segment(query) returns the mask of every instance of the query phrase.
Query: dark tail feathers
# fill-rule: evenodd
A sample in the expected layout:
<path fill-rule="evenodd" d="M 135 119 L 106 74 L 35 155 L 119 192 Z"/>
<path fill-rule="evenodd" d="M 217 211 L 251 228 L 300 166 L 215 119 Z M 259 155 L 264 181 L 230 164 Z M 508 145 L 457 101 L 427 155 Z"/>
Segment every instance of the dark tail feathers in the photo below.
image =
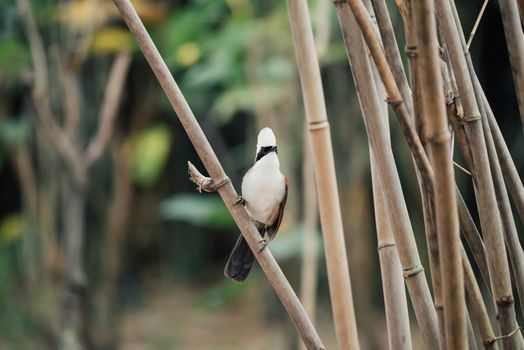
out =
<path fill-rule="evenodd" d="M 245 240 L 241 234 L 236 243 L 226 264 L 224 271 L 225 276 L 233 279 L 238 282 L 243 282 L 248 275 L 253 265 L 255 258 L 253 253 Z"/>

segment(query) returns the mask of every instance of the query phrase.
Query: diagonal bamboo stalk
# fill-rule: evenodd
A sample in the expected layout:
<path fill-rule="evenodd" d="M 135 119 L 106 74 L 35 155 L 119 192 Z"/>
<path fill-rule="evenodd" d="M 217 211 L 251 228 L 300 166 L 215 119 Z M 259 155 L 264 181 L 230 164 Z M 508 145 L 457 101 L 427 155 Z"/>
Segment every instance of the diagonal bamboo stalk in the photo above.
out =
<path fill-rule="evenodd" d="M 498 306 L 499 314 L 499 323 L 504 334 L 509 334 L 517 328 L 509 270 L 502 231 L 502 223 L 497 204 L 481 122 L 479 108 L 476 101 L 471 77 L 468 71 L 466 60 L 460 41 L 449 0 L 436 0 L 437 15 L 441 29 L 445 39 L 452 68 L 456 79 L 464 110 L 465 129 L 472 150 L 473 170 L 476 196 L 482 229 L 487 249 L 487 253 L 493 296 Z M 518 346 L 519 337 L 513 337 L 503 339 L 507 347 Z"/>
<path fill-rule="evenodd" d="M 509 57 L 519 108 L 522 125 L 524 129 L 524 36 L 522 30 L 518 6 L 516 0 L 499 0 L 501 14 Z"/>
<path fill-rule="evenodd" d="M 472 267 L 463 248 L 461 250 L 463 265 L 466 296 L 467 295 L 468 308 L 473 315 L 477 323 L 484 347 L 487 350 L 493 350 L 498 348 L 495 342 L 495 335 L 488 316 L 487 310 L 482 298 L 481 292 L 475 277 Z"/>
<path fill-rule="evenodd" d="M 178 116 L 181 123 L 204 165 L 209 173 L 214 184 L 218 185 L 218 191 L 227 207 L 255 255 L 259 263 L 294 323 L 308 349 L 324 349 L 322 342 L 294 292 L 268 249 L 260 250 L 259 242 L 261 237 L 242 206 L 236 205 L 238 196 L 233 186 L 227 177 L 212 148 L 204 134 L 191 110 L 146 30 L 138 15 L 129 0 L 114 0 L 115 5 L 134 36 L 166 95 Z"/>
<path fill-rule="evenodd" d="M 497 201 L 500 210 L 506 244 L 510 259 L 515 284 L 517 288 L 519 300 L 520 300 L 521 310 L 524 310 L 524 252 L 520 243 L 515 222 L 513 217 L 508 195 L 504 182 L 502 172 L 496 151 L 493 139 L 487 118 L 483 115 L 483 123 L 490 161 L 491 171 L 492 171 Z"/>
<path fill-rule="evenodd" d="M 483 91 L 481 91 L 482 98 L 482 102 L 485 108 L 487 117 L 494 140 L 496 149 L 504 179 L 514 203 L 521 220 L 524 224 L 524 187 L 508 148 L 505 142 L 492 110 Z"/>
<path fill-rule="evenodd" d="M 378 245 L 377 249 L 379 254 L 388 334 L 389 349 L 407 350 L 412 348 L 407 302 L 402 274 L 402 267 L 398 256 L 390 220 L 390 211 L 385 201 L 379 173 L 373 157 L 373 150 L 370 148 L 373 191 Z M 361 38 L 353 43 L 355 51 L 362 54 L 362 59 L 354 61 L 352 68 L 361 110 L 365 118 L 369 118 L 370 113 L 381 119 L 387 130 L 388 126 L 387 110 L 380 97 L 383 93 L 381 82 L 378 72 L 374 71 L 370 61 L 367 56 L 364 43 Z"/>
<path fill-rule="evenodd" d="M 476 98 L 479 104 L 487 149 L 490 160 L 490 168 L 493 175 L 494 188 L 502 223 L 504 236 L 509 256 L 513 269 L 512 269 L 520 300 L 524 300 L 524 253 L 517 234 L 514 220 L 512 214 L 508 196 L 507 194 L 499 161 L 497 157 L 494 141 L 487 118 L 486 106 L 482 101 L 483 89 L 476 75 L 470 55 L 466 55 L 466 60 L 469 72 L 473 80 L 473 85 Z M 454 2 L 450 1 L 454 19 L 462 46 L 465 52 L 467 52 L 467 46 L 465 42 L 464 34 L 461 29 L 460 19 Z M 519 342 L 519 346 L 524 347 L 524 341 L 521 333 L 515 336 L 515 342 Z"/>
<path fill-rule="evenodd" d="M 489 276 L 488 264 L 486 259 L 485 246 L 474 221 L 459 190 L 457 188 L 457 197 L 459 220 L 461 229 L 468 245 L 474 257 L 488 290 L 491 292 L 491 288 Z"/>
<path fill-rule="evenodd" d="M 437 48 L 438 47 L 434 12 L 434 5 L 432 0 L 422 0 L 412 2 L 412 13 L 417 35 L 418 54 L 417 71 L 420 79 L 422 107 L 425 128 L 429 151 L 433 167 L 436 173 L 434 177 L 436 222 L 441 269 L 442 289 L 444 300 L 444 316 L 446 345 L 448 349 L 465 349 L 467 345 L 467 329 L 462 262 L 460 250 L 460 239 L 454 181 L 453 165 L 451 161 L 450 136 L 442 91 L 443 82 Z"/>
<path fill-rule="evenodd" d="M 359 344 L 347 258 L 339 200 L 331 140 L 318 61 L 316 54 L 307 1 L 303 0 L 288 0 L 289 15 L 294 47 L 300 78 L 305 109 L 309 127 L 315 170 L 320 213 L 320 219 L 323 232 L 331 300 L 338 344 L 341 349 L 360 349 Z"/>
<path fill-rule="evenodd" d="M 401 186 L 390 145 L 388 132 L 379 115 L 371 113 L 363 116 L 377 173 L 381 174 L 380 178 L 386 204 L 391 211 L 390 217 L 398 253 L 403 269 L 405 278 L 420 328 L 424 337 L 425 344 L 428 349 L 440 349 L 436 313 L 432 303 L 430 291 L 422 268 L 406 206 L 403 198 Z M 367 59 L 367 54 L 361 32 L 349 7 L 346 2 L 336 2 L 335 5 L 344 41 L 356 84 L 362 83 L 366 78 L 362 73 L 360 66 L 363 59 Z M 358 98 L 367 99 L 371 97 L 366 94 L 360 94 Z"/>
<path fill-rule="evenodd" d="M 388 98 L 388 102 L 392 105 L 416 164 L 421 176 L 423 185 L 426 191 L 431 193 L 433 191 L 432 182 L 433 171 L 430 164 L 419 137 L 414 127 L 413 123 L 396 82 L 391 69 L 387 61 L 377 34 L 368 12 L 361 0 L 334 0 L 335 4 L 347 1 L 358 23 L 370 52 L 372 56 L 385 88 Z"/>

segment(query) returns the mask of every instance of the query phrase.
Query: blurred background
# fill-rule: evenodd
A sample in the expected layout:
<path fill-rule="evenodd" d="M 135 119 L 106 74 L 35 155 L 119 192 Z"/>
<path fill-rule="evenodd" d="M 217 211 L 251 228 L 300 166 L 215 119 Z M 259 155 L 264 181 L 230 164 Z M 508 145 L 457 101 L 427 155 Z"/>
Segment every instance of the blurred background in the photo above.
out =
<path fill-rule="evenodd" d="M 296 331 L 258 266 L 242 286 L 224 278 L 222 269 L 239 232 L 217 194 L 199 194 L 187 177 L 187 160 L 205 171 L 177 118 L 113 4 L 110 0 L 0 0 L 0 349 L 67 349 L 69 334 L 64 324 L 83 323 L 81 339 L 92 349 L 297 349 Z M 299 292 L 304 214 L 304 114 L 285 1 L 233 0 L 134 0 L 134 4 L 237 190 L 242 176 L 254 161 L 257 130 L 268 125 L 276 131 L 282 168 L 290 181 L 289 198 L 280 234 L 270 247 L 295 290 Z M 310 1 L 331 130 L 360 339 L 363 349 L 385 349 L 387 342 L 373 213 L 367 140 L 350 72 L 332 4 L 325 0 Z M 471 49 L 476 68 L 521 174 L 524 170 L 524 144 L 497 1 L 490 1 Z M 409 153 L 394 117 L 390 123 L 396 158 L 422 259 L 427 261 L 419 194 Z M 336 349 L 322 245 L 318 250 L 317 324 L 327 349 Z M 465 31 L 468 35 L 481 5 L 481 1 L 457 3 Z M 456 169 L 458 184 L 472 207 L 471 186 L 468 176 Z M 393 2 L 387 3 L 403 50 L 402 22 Z M 420 348 L 420 336 L 413 326 L 414 348 Z M 464 164 L 457 152 L 455 161 Z"/>

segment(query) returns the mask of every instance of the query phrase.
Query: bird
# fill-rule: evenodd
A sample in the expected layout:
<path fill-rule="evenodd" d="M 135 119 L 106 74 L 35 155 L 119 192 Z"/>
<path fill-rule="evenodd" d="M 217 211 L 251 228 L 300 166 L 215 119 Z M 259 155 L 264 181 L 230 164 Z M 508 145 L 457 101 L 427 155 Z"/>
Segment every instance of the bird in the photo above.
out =
<path fill-rule="evenodd" d="M 242 180 L 239 202 L 243 204 L 249 216 L 253 221 L 261 236 L 262 250 L 275 236 L 281 224 L 288 193 L 288 180 L 281 172 L 275 135 L 270 127 L 266 127 L 260 130 L 257 138 L 256 155 L 254 165 L 247 171 Z M 224 268 L 224 275 L 240 283 L 246 279 L 253 265 L 255 257 L 246 240 L 241 233 Z"/>

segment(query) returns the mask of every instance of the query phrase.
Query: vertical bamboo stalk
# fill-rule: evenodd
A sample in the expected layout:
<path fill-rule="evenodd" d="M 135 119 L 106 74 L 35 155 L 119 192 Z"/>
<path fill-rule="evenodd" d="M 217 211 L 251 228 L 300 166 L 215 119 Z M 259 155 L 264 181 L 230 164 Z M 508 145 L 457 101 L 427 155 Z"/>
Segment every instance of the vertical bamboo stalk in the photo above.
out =
<path fill-rule="evenodd" d="M 499 310 L 499 323 L 504 334 L 510 334 L 517 326 L 512 294 L 509 267 L 506 257 L 506 252 L 502 230 L 502 224 L 495 196 L 495 192 L 480 117 L 480 113 L 475 97 L 471 77 L 468 71 L 465 55 L 460 43 L 456 24 L 455 24 L 449 0 L 436 0 L 436 6 L 438 19 L 448 48 L 448 53 L 455 76 L 463 105 L 466 133 L 471 146 L 474 169 L 475 192 L 479 211 L 481 224 L 484 235 L 490 272 L 493 295 Z M 516 337 L 504 338 L 505 345 L 511 348 L 517 344 Z"/>
<path fill-rule="evenodd" d="M 444 312 L 446 345 L 448 349 L 467 349 L 467 330 L 463 275 L 460 247 L 460 240 L 453 169 L 451 160 L 450 139 L 442 89 L 443 84 L 438 53 L 438 47 L 434 14 L 434 5 L 432 0 L 412 1 L 412 12 L 418 38 L 417 42 L 418 48 L 418 71 L 421 87 L 422 110 L 425 120 L 426 137 L 434 170 L 435 201 L 440 262 L 441 266 L 442 289 L 444 300 Z"/>
<path fill-rule="evenodd" d="M 304 132 L 303 149 L 303 166 L 302 170 L 303 176 L 303 221 L 304 229 L 303 240 L 300 297 L 302 304 L 313 322 L 315 322 L 316 308 L 316 300 L 318 269 L 318 239 L 317 235 L 318 217 L 317 195 L 315 186 L 314 167 L 312 158 L 310 141 L 307 136 L 307 132 Z M 301 347 L 305 346 L 300 342 Z"/>
<path fill-rule="evenodd" d="M 521 120 L 524 129 L 524 37 L 519 16 L 519 9 L 516 0 L 499 0 L 501 14 L 509 57 L 519 108 Z"/>
<path fill-rule="evenodd" d="M 412 349 L 408 310 L 401 265 L 396 247 L 390 220 L 389 210 L 386 204 L 381 186 L 380 175 L 375 164 L 375 161 L 371 155 L 371 167 L 377 237 L 378 245 L 377 249 L 379 255 L 381 271 L 388 337 L 389 349 L 407 350 Z"/>
<path fill-rule="evenodd" d="M 288 5 L 291 29 L 300 78 L 306 115 L 308 121 L 314 161 L 320 212 L 320 218 L 324 239 L 325 252 L 332 307 L 338 344 L 341 349 L 360 349 L 358 337 L 344 237 L 331 140 L 318 61 L 316 54 L 307 1 L 303 0 L 289 0 Z"/>
<path fill-rule="evenodd" d="M 310 320 L 293 290 L 276 262 L 269 249 L 260 249 L 260 236 L 252 221 L 243 207 L 236 204 L 238 200 L 238 196 L 233 186 L 227 177 L 220 163 L 174 79 L 131 3 L 129 0 L 114 0 L 115 5 L 132 33 L 177 115 L 188 136 L 209 174 L 219 193 L 240 230 L 244 236 L 266 276 L 277 294 L 301 336 L 307 348 L 317 350 L 325 348 Z"/>
<path fill-rule="evenodd" d="M 419 185 L 421 196 L 425 231 L 433 291 L 434 304 L 437 314 L 441 339 L 444 343 L 445 337 L 444 303 L 438 242 L 434 191 L 428 191 L 423 187 Z M 411 81 L 413 92 L 413 102 L 415 126 L 425 150 L 429 149 L 423 132 L 425 123 L 424 118 L 425 117 L 422 105 L 422 85 L 420 77 L 418 73 L 419 68 L 417 43 L 418 41 L 411 1 L 407 0 L 404 4 L 402 15 L 403 15 L 405 35 L 406 37 L 406 51 L 408 55 L 408 59 Z"/>
<path fill-rule="evenodd" d="M 389 140 L 388 132 L 379 114 L 370 113 L 363 115 L 376 170 L 380 175 L 381 186 L 387 207 L 391 210 L 390 217 L 398 253 L 402 265 L 403 271 L 419 325 L 422 332 L 427 349 L 439 349 L 440 340 L 438 335 L 437 316 L 432 303 L 430 291 L 420 261 L 409 217 L 404 199 Z M 360 29 L 347 3 L 343 2 L 335 2 L 337 14 L 349 60 L 351 64 L 354 78 L 357 85 L 373 78 L 366 78 L 361 67 L 365 67 L 362 62 L 368 57 Z M 363 100 L 370 99 L 373 94 L 360 93 L 359 98 Z"/>

